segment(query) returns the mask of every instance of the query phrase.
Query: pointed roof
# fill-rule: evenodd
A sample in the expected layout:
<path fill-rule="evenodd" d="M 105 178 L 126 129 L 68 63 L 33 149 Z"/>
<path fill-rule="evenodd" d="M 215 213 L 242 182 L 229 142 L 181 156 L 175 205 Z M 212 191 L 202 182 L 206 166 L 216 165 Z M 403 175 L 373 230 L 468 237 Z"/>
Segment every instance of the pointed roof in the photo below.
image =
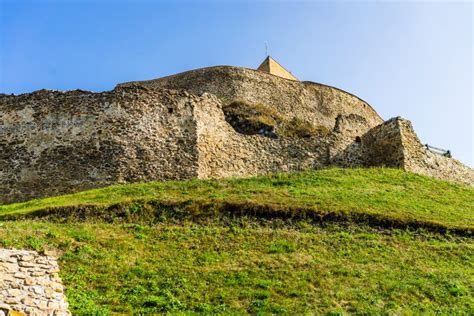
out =
<path fill-rule="evenodd" d="M 257 70 L 269 73 L 273 75 L 292 80 L 299 80 L 294 76 L 270 56 L 267 56 L 267 57 L 261 64 L 257 69 Z"/>

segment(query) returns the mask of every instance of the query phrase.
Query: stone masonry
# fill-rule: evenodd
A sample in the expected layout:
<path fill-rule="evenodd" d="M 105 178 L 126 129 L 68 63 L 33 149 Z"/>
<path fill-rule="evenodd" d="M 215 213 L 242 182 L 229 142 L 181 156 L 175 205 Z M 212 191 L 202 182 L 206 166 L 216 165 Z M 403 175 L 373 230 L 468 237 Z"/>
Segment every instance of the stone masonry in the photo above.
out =
<path fill-rule="evenodd" d="M 409 121 L 397 117 L 384 122 L 369 104 L 357 97 L 339 89 L 319 84 L 285 79 L 263 72 L 237 67 L 210 67 L 154 80 L 121 84 L 111 91 L 96 93 L 79 90 L 63 92 L 42 90 L 22 95 L 0 95 L 0 203 L 9 203 L 79 191 L 119 183 L 198 178 L 216 178 L 265 174 L 273 172 L 312 169 L 330 166 L 353 167 L 368 167 L 381 166 L 398 168 L 443 179 L 474 184 L 474 171 L 452 158 L 443 157 L 427 151 L 419 141 Z M 235 101 L 244 101 L 249 104 L 261 104 L 274 109 L 289 119 L 299 119 L 315 127 L 327 130 L 327 134 L 309 137 L 270 137 L 242 134 L 225 120 L 223 108 Z"/>
<path fill-rule="evenodd" d="M 81 91 L 58 92 L 54 91 L 40 91 L 30 94 L 0 97 L 0 202 L 11 202 L 78 191 L 118 183 L 191 178 L 197 176 L 197 156 L 195 122 L 193 115 L 193 104 L 206 101 L 184 91 L 154 90 L 136 87 L 134 88 L 120 88 L 110 92 L 96 93 Z"/>
<path fill-rule="evenodd" d="M 366 130 L 382 123 L 384 121 L 369 104 L 356 96 L 342 90 L 329 86 L 312 82 L 304 82 L 284 79 L 264 72 L 238 67 L 218 66 L 198 69 L 162 78 L 151 80 L 119 84 L 118 87 L 130 87 L 137 86 L 162 89 L 185 90 L 196 95 L 207 93 L 213 94 L 224 104 L 240 100 L 255 104 L 263 104 L 274 108 L 286 116 L 303 119 L 317 126 L 322 126 L 330 130 L 334 129 L 336 118 L 340 115 L 357 115 L 365 119 Z"/>
<path fill-rule="evenodd" d="M 66 315 L 70 314 L 59 275 L 58 277 L 59 269 L 58 264 L 55 258 L 51 256 L 41 255 L 36 252 L 32 251 L 8 249 L 0 249 L 0 315 L 7 315 L 13 311 L 20 312 L 29 315 L 49 315 L 53 316 Z"/>

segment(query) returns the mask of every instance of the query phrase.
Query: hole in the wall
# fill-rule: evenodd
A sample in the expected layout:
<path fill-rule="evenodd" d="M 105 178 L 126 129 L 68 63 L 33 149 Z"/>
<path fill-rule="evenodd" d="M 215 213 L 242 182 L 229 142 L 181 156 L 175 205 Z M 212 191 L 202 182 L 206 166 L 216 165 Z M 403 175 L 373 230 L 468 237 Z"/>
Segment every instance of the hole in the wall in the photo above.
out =
<path fill-rule="evenodd" d="M 223 107 L 224 116 L 227 123 L 229 123 L 236 132 L 246 135 L 259 135 L 271 138 L 276 138 L 275 129 L 276 122 L 270 113 L 267 113 L 267 107 L 259 104 L 252 104 L 242 101 L 235 101 Z"/>
<path fill-rule="evenodd" d="M 168 108 L 168 113 L 171 114 L 172 114 L 174 109 L 172 108 Z"/>
<path fill-rule="evenodd" d="M 357 143 L 361 143 L 361 139 L 358 135 L 355 139 L 356 144 Z"/>
<path fill-rule="evenodd" d="M 277 111 L 274 107 L 262 104 L 247 103 L 246 101 L 235 101 L 228 104 L 224 105 L 222 109 L 224 113 L 225 119 L 233 128 L 236 132 L 247 135 L 259 135 L 270 138 L 288 137 L 295 138 L 301 138 L 322 137 L 326 136 L 331 132 L 324 126 L 317 126 L 303 119 L 295 117 L 292 118 L 284 114 Z"/>

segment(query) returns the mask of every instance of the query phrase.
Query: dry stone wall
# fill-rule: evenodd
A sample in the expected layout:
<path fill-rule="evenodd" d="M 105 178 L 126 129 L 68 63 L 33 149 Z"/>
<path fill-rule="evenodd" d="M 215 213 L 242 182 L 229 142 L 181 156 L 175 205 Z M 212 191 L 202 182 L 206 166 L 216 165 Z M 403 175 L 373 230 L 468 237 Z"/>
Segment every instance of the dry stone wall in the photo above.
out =
<path fill-rule="evenodd" d="M 295 139 L 291 138 L 272 139 L 258 135 L 249 136 L 238 133 L 225 121 L 222 104 L 217 97 L 207 93 L 197 96 L 184 91 L 150 88 L 134 86 L 117 88 L 111 92 L 97 93 L 82 91 L 59 92 L 55 91 L 39 91 L 31 94 L 1 97 L 0 128 L 0 202 L 7 203 L 73 192 L 119 183 L 174 179 L 222 177 L 261 174 L 272 172 L 318 168 L 328 164 L 328 144 L 326 138 Z"/>
<path fill-rule="evenodd" d="M 49 315 L 53 316 L 70 315 L 66 298 L 63 292 L 63 286 L 59 277 L 59 267 L 56 258 L 51 256 L 41 255 L 36 252 L 32 251 L 9 249 L 0 249 L 0 315 L 8 315 L 9 312 L 14 311 L 20 312 L 32 316 L 40 316 Z"/>
<path fill-rule="evenodd" d="M 351 114 L 349 115 L 339 115 L 336 119 L 335 127 L 329 138 L 328 150 L 329 154 L 330 165 L 345 167 L 360 167 L 365 163 L 363 154 L 363 148 L 361 142 L 361 136 L 367 132 L 367 124 L 366 119 L 356 114 Z"/>
<path fill-rule="evenodd" d="M 365 166 L 373 166 L 399 168 L 404 168 L 404 145 L 401 136 L 401 132 L 399 123 L 400 119 L 398 118 L 393 118 L 377 126 L 362 136 L 361 141 L 363 148 L 363 162 Z"/>

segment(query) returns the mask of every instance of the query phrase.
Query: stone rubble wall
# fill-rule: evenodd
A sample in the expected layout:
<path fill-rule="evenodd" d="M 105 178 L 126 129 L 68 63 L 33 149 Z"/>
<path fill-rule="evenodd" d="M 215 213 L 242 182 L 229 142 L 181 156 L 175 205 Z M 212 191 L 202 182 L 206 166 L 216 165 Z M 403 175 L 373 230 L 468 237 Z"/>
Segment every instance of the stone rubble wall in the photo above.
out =
<path fill-rule="evenodd" d="M 397 117 L 389 120 L 371 129 L 360 137 L 360 142 L 355 141 L 349 144 L 350 136 L 343 150 L 339 150 L 335 156 L 331 159 L 331 164 L 346 167 L 382 167 L 399 168 L 419 174 L 435 177 L 440 179 L 474 185 L 474 170 L 455 159 L 439 155 L 428 150 L 422 145 L 413 128 L 410 121 Z M 338 146 L 331 146 L 332 149 Z"/>
<path fill-rule="evenodd" d="M 403 167 L 405 170 L 420 174 L 447 180 L 465 183 L 465 184 L 474 185 L 474 169 L 468 167 L 457 160 L 434 153 L 425 148 L 417 136 L 410 121 L 398 118 L 397 119 L 400 131 L 404 154 L 404 163 Z"/>
<path fill-rule="evenodd" d="M 331 135 L 329 150 L 330 152 L 330 165 L 347 168 L 372 167 L 386 167 L 403 168 L 403 158 L 399 129 L 393 124 L 393 120 L 387 121 L 363 133 L 359 130 L 351 127 L 356 126 L 360 118 L 349 116 L 339 117 L 335 129 Z"/>
<path fill-rule="evenodd" d="M 404 154 L 404 147 L 399 124 L 399 118 L 393 118 L 375 127 L 362 136 L 361 141 L 363 153 L 362 152 L 364 166 L 371 167 L 381 167 L 404 168 L 405 157 Z"/>
<path fill-rule="evenodd" d="M 473 184 L 473 170 L 453 159 L 436 155 L 423 148 L 408 121 L 396 118 L 383 122 L 367 104 L 356 97 L 336 89 L 320 85 L 295 82 L 252 70 L 232 67 L 214 67 L 147 82 L 120 85 L 110 92 L 94 93 L 80 90 L 65 92 L 43 90 L 17 96 L 0 95 L 0 203 L 10 203 L 74 192 L 120 183 L 143 182 L 159 180 L 258 175 L 274 172 L 303 170 L 329 166 L 356 167 L 382 166 L 399 168 L 444 179 Z M 241 134 L 226 122 L 222 108 L 231 99 L 243 99 L 249 102 L 260 102 L 273 106 L 290 117 L 298 117 L 319 126 L 327 126 L 330 134 L 306 138 L 271 137 Z M 183 88 L 192 90 L 170 90 L 166 88 Z"/>
<path fill-rule="evenodd" d="M 210 101 L 196 104 L 194 113 L 197 123 L 199 162 L 199 178 L 219 178 L 233 176 L 256 175 L 267 174 L 272 172 L 293 171 L 318 168 L 328 165 L 327 146 L 326 139 L 317 137 L 296 139 L 292 138 L 270 138 L 259 135 L 246 135 L 238 133 L 225 120 L 222 105 L 214 95 L 204 94 Z"/>
<path fill-rule="evenodd" d="M 198 96 L 182 91 L 131 86 L 117 88 L 110 92 L 96 93 L 81 91 L 58 92 L 44 90 L 17 96 L 0 96 L 0 203 L 9 203 L 79 191 L 119 183 L 142 182 L 158 180 L 257 175 L 280 171 L 293 171 L 323 167 L 329 164 L 331 154 L 335 155 L 343 146 L 332 149 L 333 145 L 363 132 L 369 127 L 366 119 L 355 114 L 340 117 L 335 127 L 337 133 L 333 137 L 291 138 L 274 139 L 256 135 L 251 136 L 238 133 L 225 121 L 221 100 L 208 93 Z"/>
<path fill-rule="evenodd" d="M 368 103 L 353 95 L 342 90 L 321 84 L 288 80 L 260 71 L 238 67 L 222 66 L 203 68 L 153 80 L 124 83 L 118 86 L 141 86 L 171 89 L 183 89 L 200 96 L 207 92 L 215 95 L 225 104 L 229 104 L 234 101 L 244 101 L 250 104 L 261 104 L 272 107 L 289 118 L 296 117 L 318 126 L 322 126 L 329 130 L 333 130 L 336 119 L 339 115 L 357 114 L 366 120 L 366 130 L 384 122 Z"/>
<path fill-rule="evenodd" d="M 330 165 L 342 167 L 360 167 L 364 165 L 363 148 L 361 142 L 361 138 L 367 131 L 367 122 L 364 118 L 356 114 L 352 114 L 348 115 L 339 115 L 336 119 L 335 127 L 330 136 L 328 141 L 329 163 Z"/>
<path fill-rule="evenodd" d="M 71 315 L 68 309 L 68 304 L 63 293 L 64 289 L 58 274 L 59 268 L 56 258 L 49 256 L 41 255 L 34 251 L 7 249 L 0 249 L 0 315 L 8 315 L 9 311 L 15 311 L 34 316 L 55 315 L 53 316 L 67 315 Z"/>
<path fill-rule="evenodd" d="M 184 91 L 152 90 L 140 87 L 128 88 L 118 88 L 110 92 L 96 93 L 81 91 L 60 92 L 56 91 L 42 91 L 16 96 L 0 96 L 0 203 L 7 203 L 79 191 L 119 183 L 174 179 L 185 179 L 197 176 L 196 124 L 193 115 L 193 102 L 199 102 L 197 98 Z"/>

